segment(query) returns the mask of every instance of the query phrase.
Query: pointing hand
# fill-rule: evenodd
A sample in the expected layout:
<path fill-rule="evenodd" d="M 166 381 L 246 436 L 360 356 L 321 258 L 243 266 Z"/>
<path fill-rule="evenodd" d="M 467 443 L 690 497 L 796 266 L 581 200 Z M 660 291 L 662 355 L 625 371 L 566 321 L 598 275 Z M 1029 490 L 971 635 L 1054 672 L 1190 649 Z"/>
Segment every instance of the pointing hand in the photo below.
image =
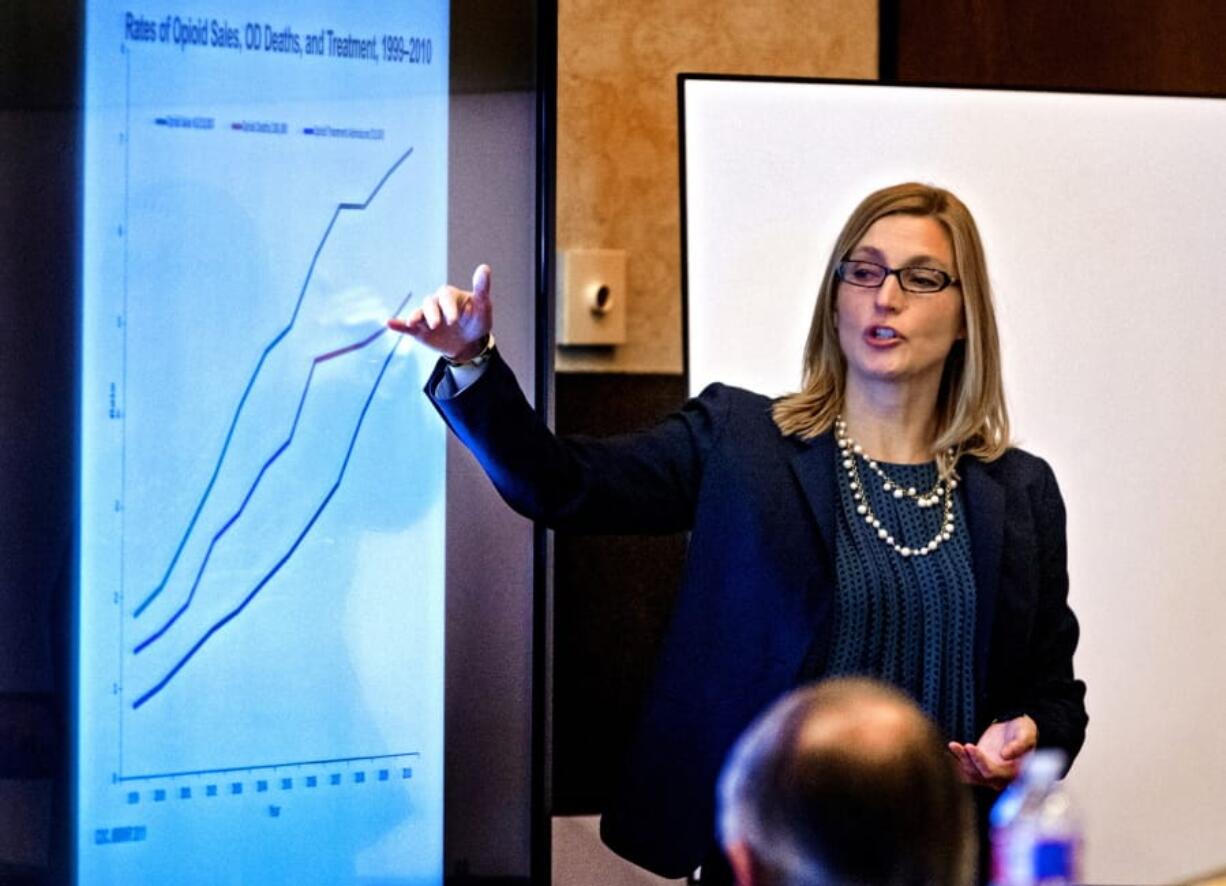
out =
<path fill-rule="evenodd" d="M 483 263 L 474 271 L 471 292 L 447 285 L 441 286 L 406 317 L 389 319 L 386 324 L 393 330 L 410 336 L 427 347 L 454 360 L 464 361 L 477 355 L 484 346 L 492 326 L 492 305 L 490 297 L 491 269 Z"/>

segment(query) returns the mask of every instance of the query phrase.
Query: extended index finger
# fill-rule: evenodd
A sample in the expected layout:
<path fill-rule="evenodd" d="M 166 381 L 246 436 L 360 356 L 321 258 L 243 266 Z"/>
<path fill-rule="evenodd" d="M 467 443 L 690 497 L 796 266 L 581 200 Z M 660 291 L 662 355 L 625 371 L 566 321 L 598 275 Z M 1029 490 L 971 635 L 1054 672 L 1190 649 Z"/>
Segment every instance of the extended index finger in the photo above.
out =
<path fill-rule="evenodd" d="M 475 269 L 472 280 L 472 292 L 474 300 L 483 307 L 489 303 L 492 278 L 492 271 L 489 265 L 481 264 Z"/>
<path fill-rule="evenodd" d="M 387 327 L 399 333 L 415 336 L 420 331 L 422 323 L 422 314 L 420 309 L 416 309 L 405 318 L 395 317 L 391 318 L 386 321 Z"/>

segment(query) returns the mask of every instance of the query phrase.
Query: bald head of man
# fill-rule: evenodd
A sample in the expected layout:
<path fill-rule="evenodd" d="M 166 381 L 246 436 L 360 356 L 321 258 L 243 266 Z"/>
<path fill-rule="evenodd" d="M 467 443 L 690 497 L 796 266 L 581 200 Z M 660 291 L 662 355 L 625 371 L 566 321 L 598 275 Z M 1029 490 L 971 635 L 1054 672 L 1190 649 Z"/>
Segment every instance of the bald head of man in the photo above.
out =
<path fill-rule="evenodd" d="M 754 722 L 734 746 L 719 782 L 720 830 L 725 850 L 740 886 L 965 886 L 972 881 L 975 840 L 970 800 L 937 729 L 908 697 L 886 685 L 863 679 L 837 679 L 795 690 L 779 700 Z"/>

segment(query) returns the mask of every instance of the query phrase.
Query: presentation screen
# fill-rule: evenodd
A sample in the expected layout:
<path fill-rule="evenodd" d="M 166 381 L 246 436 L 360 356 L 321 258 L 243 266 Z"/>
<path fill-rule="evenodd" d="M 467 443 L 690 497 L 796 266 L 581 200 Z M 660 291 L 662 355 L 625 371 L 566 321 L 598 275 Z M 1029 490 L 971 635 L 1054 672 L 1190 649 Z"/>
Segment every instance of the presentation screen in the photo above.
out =
<path fill-rule="evenodd" d="M 1226 865 L 1226 771 L 1214 749 L 1190 738 L 1226 729 L 1226 706 L 1221 705 L 1222 644 L 1217 626 L 1226 621 L 1226 549 L 1213 535 L 1226 494 L 1221 454 L 1226 431 L 1226 399 L 1221 395 L 1223 318 L 1222 233 L 1226 219 L 1226 100 L 1210 98 L 885 86 L 870 84 L 694 76 L 681 79 L 688 383 L 693 392 L 716 380 L 776 396 L 799 389 L 804 345 L 819 285 L 840 229 L 860 201 L 875 189 L 915 180 L 951 189 L 973 212 L 983 240 L 1000 332 L 1004 378 L 1014 442 L 1051 463 L 1067 507 L 1070 601 L 1082 627 L 1074 668 L 1087 685 L 1088 740 L 1068 779 L 1086 825 L 1086 882 L 1168 883 Z"/>
<path fill-rule="evenodd" d="M 440 883 L 443 864 L 444 542 L 444 428 L 419 392 L 434 359 L 383 326 L 387 317 L 410 310 L 447 277 L 449 5 L 445 2 L 122 2 L 86 3 L 82 247 L 76 805 L 76 875 L 81 884 Z"/>

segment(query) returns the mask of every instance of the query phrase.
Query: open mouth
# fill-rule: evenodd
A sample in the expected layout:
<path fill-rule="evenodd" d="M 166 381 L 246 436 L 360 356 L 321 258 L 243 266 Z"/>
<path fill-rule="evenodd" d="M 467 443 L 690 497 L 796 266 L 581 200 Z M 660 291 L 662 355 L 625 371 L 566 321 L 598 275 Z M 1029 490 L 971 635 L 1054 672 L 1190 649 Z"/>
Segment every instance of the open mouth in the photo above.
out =
<path fill-rule="evenodd" d="M 893 328 L 885 326 L 876 326 L 868 328 L 867 337 L 875 341 L 886 341 L 899 340 L 902 338 Z"/>

